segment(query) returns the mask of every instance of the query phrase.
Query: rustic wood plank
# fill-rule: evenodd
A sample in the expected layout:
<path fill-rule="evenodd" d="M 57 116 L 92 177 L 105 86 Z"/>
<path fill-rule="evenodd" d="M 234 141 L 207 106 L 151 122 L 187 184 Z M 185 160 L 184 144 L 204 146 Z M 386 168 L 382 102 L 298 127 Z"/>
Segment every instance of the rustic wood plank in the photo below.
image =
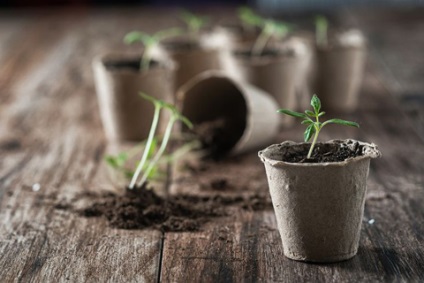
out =
<path fill-rule="evenodd" d="M 364 222 L 361 233 L 360 249 L 357 256 L 349 261 L 328 265 L 308 264 L 292 261 L 284 257 L 273 211 L 257 212 L 238 212 L 226 219 L 220 219 L 210 223 L 200 233 L 166 233 L 163 255 L 161 279 L 165 282 L 190 280 L 206 282 L 288 282 L 301 281 L 324 282 L 376 282 L 399 281 L 418 281 L 423 279 L 424 267 L 423 263 L 424 245 L 423 237 L 424 217 L 419 204 L 423 202 L 424 166 L 422 162 L 424 155 L 424 144 L 414 131 L 410 122 L 373 72 L 367 72 L 359 110 L 355 113 L 346 116 L 361 123 L 361 130 L 336 127 L 329 127 L 321 138 L 325 140 L 331 137 L 343 138 L 350 137 L 377 143 L 383 153 L 383 158 L 372 162 L 368 190 Z M 215 165 L 206 165 L 207 170 L 189 178 L 187 170 L 182 173 L 175 172 L 175 182 L 172 188 L 174 193 L 181 192 L 205 193 L 205 187 L 198 184 L 207 184 L 211 178 L 228 178 L 229 182 L 244 177 L 257 185 L 246 189 L 267 191 L 265 174 L 261 180 L 248 178 L 250 170 L 263 171 L 262 166 L 254 153 L 249 156 L 228 161 L 234 169 L 229 172 L 235 173 L 232 177 L 226 172 Z M 281 139 L 290 139 L 301 136 L 301 127 L 296 127 L 281 134 Z M 241 193 L 229 187 L 227 193 Z M 251 169 L 244 171 L 245 167 Z"/>
<path fill-rule="evenodd" d="M 100 181 L 107 175 L 104 166 L 99 166 L 107 144 L 100 123 L 92 79 L 90 61 L 94 55 L 116 48 L 123 48 L 122 35 L 131 28 L 134 22 L 127 20 L 128 16 L 140 23 L 135 11 L 111 19 L 109 11 L 89 15 L 85 11 L 77 23 L 69 14 L 49 14 L 48 20 L 28 22 L 31 29 L 21 31 L 18 38 L 28 38 L 25 46 L 4 51 L 7 64 L 0 71 L 8 77 L 1 86 L 2 102 L 1 120 L 0 135 L 1 154 L 0 165 L 0 260 L 2 281 L 34 281 L 83 282 L 90 281 L 111 282 L 124 281 L 157 282 L 162 241 L 162 234 L 158 231 L 129 231 L 110 229 L 106 222 L 98 219 L 84 219 L 66 210 L 59 210 L 52 207 L 57 199 L 69 200 L 80 191 L 100 191 L 105 189 Z M 34 193 L 30 188 L 37 183 L 41 185 L 40 191 Z M 54 26 L 53 31 L 49 31 L 48 26 Z M 36 35 L 28 36 L 35 29 Z"/>

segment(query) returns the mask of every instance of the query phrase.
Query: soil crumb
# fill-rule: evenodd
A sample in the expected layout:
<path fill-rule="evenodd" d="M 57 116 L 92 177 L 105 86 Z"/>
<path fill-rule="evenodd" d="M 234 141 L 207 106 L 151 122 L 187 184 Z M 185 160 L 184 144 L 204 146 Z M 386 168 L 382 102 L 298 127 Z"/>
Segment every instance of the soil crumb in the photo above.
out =
<path fill-rule="evenodd" d="M 310 145 L 306 146 L 303 145 L 295 146 L 288 148 L 282 148 L 281 155 L 281 160 L 286 162 L 297 163 L 316 163 L 337 162 L 341 162 L 349 158 L 353 158 L 362 155 L 362 147 L 358 142 L 352 146 L 344 144 L 321 143 L 316 145 L 310 158 L 308 160 L 307 156 L 309 149 Z"/>
<path fill-rule="evenodd" d="M 208 121 L 197 124 L 193 130 L 194 134 L 198 137 L 202 145 L 202 149 L 206 150 L 208 153 L 204 158 L 215 160 L 219 160 L 226 156 L 226 155 L 235 145 L 242 134 L 233 129 L 244 129 L 244 125 L 237 125 L 235 121 L 233 121 L 229 118 L 222 117 L 216 120 Z"/>
<path fill-rule="evenodd" d="M 83 208 L 75 211 L 83 217 L 105 217 L 111 227 L 123 229 L 140 229 L 151 228 L 163 231 L 195 231 L 200 229 L 202 225 L 216 217 L 226 216 L 229 215 L 229 207 L 235 207 L 246 210 L 251 210 L 255 211 L 259 210 L 272 209 L 272 204 L 268 195 L 253 194 L 248 196 L 224 196 L 220 195 L 206 196 L 182 195 L 175 195 L 164 198 L 158 195 L 151 189 L 147 189 L 144 187 L 131 190 L 127 189 L 125 194 L 121 195 L 110 193 L 96 194 L 90 193 L 78 195 L 74 200 L 87 199 L 90 204 Z M 65 205 L 61 205 L 62 210 Z"/>

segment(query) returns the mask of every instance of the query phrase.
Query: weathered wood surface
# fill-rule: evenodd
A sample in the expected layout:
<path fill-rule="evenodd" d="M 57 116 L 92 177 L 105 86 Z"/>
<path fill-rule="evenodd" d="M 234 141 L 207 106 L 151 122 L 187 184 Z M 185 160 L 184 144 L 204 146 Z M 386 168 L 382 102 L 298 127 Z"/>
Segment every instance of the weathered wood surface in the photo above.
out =
<path fill-rule="evenodd" d="M 391 95 L 399 90 L 392 88 L 380 69 L 370 67 L 365 81 L 361 109 L 350 117 L 362 124 L 360 130 L 329 127 L 321 139 L 354 137 L 379 144 L 384 156 L 372 163 L 369 181 L 369 190 L 365 214 L 366 220 L 375 219 L 374 225 L 364 221 L 359 255 L 350 261 L 330 265 L 304 264 L 284 258 L 273 212 L 237 211 L 233 216 L 208 223 L 201 233 L 167 233 L 163 235 L 157 231 L 128 231 L 111 229 L 102 221 L 81 218 L 65 210 L 53 209 L 52 204 L 55 199 L 67 199 L 84 190 L 98 191 L 112 188 L 101 160 L 105 152 L 114 149 L 106 143 L 99 118 L 90 65 L 91 58 L 97 54 L 112 50 L 134 50 L 123 46 L 121 40 L 126 31 L 142 27 L 148 31 L 169 27 L 178 22 L 167 11 L 146 9 L 92 10 L 81 9 L 73 11 L 65 10 L 14 13 L 0 11 L 0 267 L 0 282 L 128 282 L 185 282 L 291 282 L 295 281 L 322 282 L 355 282 L 424 281 L 424 193 L 424 143 L 414 131 L 411 121 L 401 110 Z M 237 178 L 252 176 L 252 180 L 246 180 L 246 191 L 267 191 L 266 181 L 261 162 L 253 154 L 227 161 L 240 172 Z M 172 192 L 208 193 L 200 185 L 208 186 L 204 176 L 198 174 L 194 180 L 189 178 L 172 184 Z M 298 126 L 281 133 L 281 139 L 297 139 L 302 131 Z M 210 165 L 207 177 L 220 178 L 226 171 Z M 211 14 L 226 16 L 232 11 L 210 10 Z M 408 29 L 412 22 L 399 20 L 398 25 Z M 414 78 L 418 93 L 423 93 L 424 89 Z M 39 192 L 32 191 L 32 184 L 41 184 Z M 352 18 L 361 19 L 361 14 L 352 13 Z M 421 49 L 417 47 L 415 55 L 420 56 Z M 245 175 L 246 167 L 254 173 Z M 394 51 L 404 53 L 404 48 Z"/>

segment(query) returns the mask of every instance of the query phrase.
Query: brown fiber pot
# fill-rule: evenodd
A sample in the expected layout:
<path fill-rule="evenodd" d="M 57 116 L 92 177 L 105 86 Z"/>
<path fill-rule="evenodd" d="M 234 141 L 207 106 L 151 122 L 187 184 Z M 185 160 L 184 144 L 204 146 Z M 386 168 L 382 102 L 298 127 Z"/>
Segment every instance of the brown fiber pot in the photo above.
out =
<path fill-rule="evenodd" d="M 236 68 L 239 72 L 242 79 L 272 95 L 276 100 L 280 108 L 285 108 L 292 109 L 296 108 L 296 88 L 298 83 L 301 79 L 303 62 L 302 58 L 290 52 L 280 53 L 279 49 L 273 49 L 265 50 L 263 56 L 251 56 L 251 52 L 245 49 L 243 50 L 238 50 L 234 52 L 236 65 Z M 283 125 L 290 125 L 294 120 L 290 117 L 285 115 L 281 115 L 280 120 Z"/>
<path fill-rule="evenodd" d="M 175 90 L 177 90 L 195 76 L 207 70 L 217 70 L 221 69 L 222 63 L 222 49 L 214 47 L 206 46 L 202 45 L 202 39 L 197 40 L 193 40 L 189 38 L 184 37 L 173 40 L 169 40 L 163 43 L 164 49 L 169 53 L 170 57 L 174 60 L 178 67 L 175 76 Z"/>
<path fill-rule="evenodd" d="M 177 98 L 182 109 L 182 113 L 192 121 L 194 125 L 209 121 L 212 121 L 223 117 L 227 118 L 226 128 L 224 132 L 229 134 L 224 137 L 231 140 L 227 153 L 236 154 L 259 148 L 273 141 L 278 133 L 279 120 L 278 107 L 277 103 L 270 95 L 259 89 L 251 85 L 237 81 L 231 78 L 225 73 L 221 71 L 207 71 L 197 76 L 191 80 L 180 89 L 177 94 Z"/>
<path fill-rule="evenodd" d="M 173 102 L 173 84 L 175 68 L 171 65 L 167 65 L 164 63 L 156 63 L 156 65 L 147 71 L 141 72 L 138 69 L 139 58 L 133 56 L 113 55 L 108 55 L 95 58 L 93 62 L 93 68 L 97 95 L 99 104 L 102 123 L 108 139 L 114 141 L 140 141 L 146 139 L 148 134 L 153 117 L 154 108 L 152 103 L 141 98 L 138 94 L 140 91 L 152 96 L 169 102 Z M 117 64 L 121 64 L 121 67 L 111 67 L 110 63 Z M 159 132 L 163 127 L 162 121 L 159 126 Z"/>
<path fill-rule="evenodd" d="M 366 51 L 365 40 L 355 43 L 357 44 L 344 45 L 340 43 L 332 46 L 317 48 L 315 53 L 316 59 L 315 81 L 313 89 L 319 97 L 328 110 L 334 110 L 346 112 L 351 112 L 357 109 L 359 93 L 362 83 L 363 76 L 366 57 Z"/>
<path fill-rule="evenodd" d="M 310 144 L 304 143 L 285 142 L 273 145 L 259 152 L 259 157 L 265 165 L 269 187 L 279 230 L 282 239 L 285 256 L 295 260 L 313 262 L 334 262 L 346 260 L 356 255 L 358 248 L 366 191 L 366 182 L 369 170 L 370 159 L 381 155 L 376 145 L 352 140 L 335 140 L 327 143 L 331 143 L 335 146 L 345 146 L 357 148 L 363 155 L 340 162 L 324 163 L 289 163 L 280 161 L 282 154 L 304 148 L 309 148 Z"/>

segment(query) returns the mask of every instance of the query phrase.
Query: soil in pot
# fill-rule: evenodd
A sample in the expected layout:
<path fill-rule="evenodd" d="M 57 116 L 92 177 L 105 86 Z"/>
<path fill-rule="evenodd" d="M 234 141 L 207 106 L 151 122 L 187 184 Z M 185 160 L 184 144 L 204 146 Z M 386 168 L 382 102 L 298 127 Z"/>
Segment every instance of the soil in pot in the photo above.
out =
<path fill-rule="evenodd" d="M 357 157 L 363 155 L 363 145 L 356 144 L 352 147 L 347 146 L 343 144 L 336 144 L 323 143 L 315 145 L 311 158 L 307 159 L 307 155 L 310 148 L 303 146 L 281 147 L 282 151 L 280 157 L 274 155 L 273 158 L 276 158 L 276 160 L 293 163 L 314 163 L 337 162 L 341 162 L 349 158 Z"/>
<path fill-rule="evenodd" d="M 235 145 L 242 135 L 245 128 L 245 122 L 243 119 L 235 120 L 230 117 L 224 115 L 214 120 L 201 122 L 194 127 L 192 131 L 201 143 L 201 150 L 206 153 L 204 157 L 213 159 L 214 160 L 218 160 L 224 157 Z"/>

